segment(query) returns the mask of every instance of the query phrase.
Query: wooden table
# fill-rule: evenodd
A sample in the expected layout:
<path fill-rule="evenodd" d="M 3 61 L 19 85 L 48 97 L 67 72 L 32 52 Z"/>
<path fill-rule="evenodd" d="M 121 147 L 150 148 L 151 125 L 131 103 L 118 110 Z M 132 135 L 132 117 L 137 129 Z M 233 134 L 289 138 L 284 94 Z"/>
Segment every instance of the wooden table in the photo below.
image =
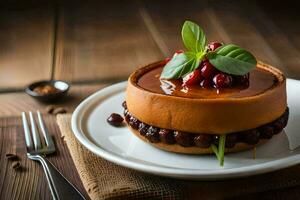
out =
<path fill-rule="evenodd" d="M 163 58 L 172 55 L 175 50 L 183 48 L 180 36 L 180 29 L 184 19 L 190 19 L 201 25 L 205 31 L 209 41 L 221 41 L 227 43 L 235 43 L 252 52 L 258 59 L 280 68 L 290 78 L 300 78 L 300 24 L 299 5 L 287 0 L 284 5 L 279 1 L 266 2 L 258 1 L 218 1 L 214 0 L 204 1 L 183 1 L 141 0 L 137 1 L 123 0 L 76 2 L 72 1 L 56 2 L 48 0 L 42 1 L 32 0 L 24 2 L 16 0 L 8 3 L 0 2 L 0 118 L 19 116 L 21 111 L 38 110 L 45 112 L 46 104 L 39 103 L 23 92 L 24 87 L 34 81 L 44 79 L 61 79 L 70 82 L 72 86 L 69 97 L 58 104 L 68 108 L 69 113 L 87 96 L 107 85 L 126 79 L 131 72 L 138 67 Z M 40 167 L 35 164 L 29 164 L 28 172 L 38 175 L 31 184 L 29 175 L 13 178 L 4 182 L 5 178 L 0 177 L 0 200 L 7 196 L 17 199 L 28 199 L 31 191 L 35 194 L 40 191 L 43 195 L 30 196 L 34 199 L 50 199 L 50 194 Z M 65 175 L 82 190 L 82 184 L 78 178 L 68 152 L 64 143 L 61 143 L 60 153 L 56 158 L 52 158 Z M 1 161 L 7 151 L 13 151 L 17 144 L 8 145 L 0 142 Z M 0 168 L 9 174 L 7 164 L 8 162 L 0 162 Z M 39 191 L 35 191 L 36 183 L 40 183 Z M 23 184 L 29 185 L 24 189 Z"/>

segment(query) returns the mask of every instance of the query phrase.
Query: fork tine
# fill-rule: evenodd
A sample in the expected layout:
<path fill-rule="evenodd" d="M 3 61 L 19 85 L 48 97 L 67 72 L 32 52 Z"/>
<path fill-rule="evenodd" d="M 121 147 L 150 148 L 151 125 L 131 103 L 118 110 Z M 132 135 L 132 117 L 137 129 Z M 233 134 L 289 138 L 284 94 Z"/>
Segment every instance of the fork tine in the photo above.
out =
<path fill-rule="evenodd" d="M 39 122 L 39 126 L 41 130 L 41 132 L 42 132 L 45 139 L 46 143 L 48 147 L 54 147 L 53 139 L 52 138 L 45 127 L 40 111 L 37 111 L 38 120 Z"/>
<path fill-rule="evenodd" d="M 38 133 L 37 130 L 35 123 L 35 120 L 34 120 L 32 112 L 30 110 L 29 114 L 31 125 L 31 130 L 33 138 L 34 146 L 35 146 L 35 150 L 38 150 L 42 148 L 40 138 Z"/>
<path fill-rule="evenodd" d="M 24 132 L 26 145 L 28 150 L 32 150 L 33 149 L 33 145 L 30 132 L 26 116 L 25 112 L 22 112 L 22 117 Z"/>

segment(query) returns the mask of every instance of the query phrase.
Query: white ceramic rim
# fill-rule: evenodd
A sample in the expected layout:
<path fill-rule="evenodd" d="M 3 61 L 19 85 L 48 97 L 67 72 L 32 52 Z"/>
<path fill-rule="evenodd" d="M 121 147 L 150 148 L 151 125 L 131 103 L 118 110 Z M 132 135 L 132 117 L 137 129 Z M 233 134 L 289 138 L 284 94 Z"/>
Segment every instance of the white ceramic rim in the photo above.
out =
<path fill-rule="evenodd" d="M 138 161 L 129 160 L 117 154 L 108 151 L 96 145 L 86 137 L 81 127 L 81 120 L 85 115 L 88 108 L 95 103 L 98 99 L 111 94 L 116 93 L 123 91 L 126 87 L 128 81 L 124 81 L 107 87 L 100 90 L 93 94 L 87 98 L 77 107 L 73 113 L 71 122 L 71 126 L 74 134 L 78 141 L 83 145 L 89 150 L 95 154 L 109 161 L 122 166 L 140 171 L 149 173 L 154 174 L 158 174 L 163 176 L 180 178 L 189 179 L 200 179 L 205 180 L 212 179 L 216 180 L 219 179 L 232 178 L 257 174 L 260 174 L 277 170 L 295 165 L 300 163 L 300 154 L 288 156 L 288 157 L 272 161 L 260 163 L 253 166 L 248 166 L 236 168 L 231 168 L 215 170 L 208 170 L 190 169 L 174 168 L 163 166 L 152 165 L 136 162 Z M 290 80 L 292 82 L 296 80 Z"/>

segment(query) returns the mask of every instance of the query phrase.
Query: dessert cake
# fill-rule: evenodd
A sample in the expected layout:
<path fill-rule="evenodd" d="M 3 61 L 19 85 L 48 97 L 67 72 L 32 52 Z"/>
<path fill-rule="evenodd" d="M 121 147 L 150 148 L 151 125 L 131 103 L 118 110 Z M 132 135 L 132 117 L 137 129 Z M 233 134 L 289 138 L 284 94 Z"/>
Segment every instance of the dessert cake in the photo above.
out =
<path fill-rule="evenodd" d="M 182 35 L 187 51 L 177 51 L 172 58 L 150 64 L 133 72 L 129 78 L 126 94 L 126 102 L 123 103 L 125 120 L 133 133 L 141 139 L 163 150 L 179 153 L 196 154 L 208 154 L 215 153 L 223 166 L 224 152 L 234 152 L 252 148 L 271 139 L 273 135 L 280 133 L 287 124 L 289 111 L 287 106 L 286 85 L 286 80 L 281 71 L 269 65 L 257 61 L 253 55 L 245 50 L 235 45 L 214 42 L 206 45 L 205 36 L 201 28 L 193 22 L 188 21 L 183 25 Z"/>

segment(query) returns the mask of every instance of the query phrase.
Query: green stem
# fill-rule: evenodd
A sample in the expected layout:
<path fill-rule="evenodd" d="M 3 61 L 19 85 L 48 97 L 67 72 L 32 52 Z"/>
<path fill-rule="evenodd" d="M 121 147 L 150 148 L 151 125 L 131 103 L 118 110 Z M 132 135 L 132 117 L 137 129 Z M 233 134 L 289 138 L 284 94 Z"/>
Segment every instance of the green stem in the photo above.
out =
<path fill-rule="evenodd" d="M 212 143 L 210 147 L 215 154 L 217 158 L 219 161 L 220 166 L 224 166 L 224 161 L 225 147 L 226 135 L 221 135 L 219 139 L 219 143 L 218 147 Z"/>
<path fill-rule="evenodd" d="M 204 51 L 202 52 L 197 52 L 196 54 L 196 58 L 201 61 L 202 59 L 203 61 L 204 56 L 205 58 L 206 52 Z"/>
<path fill-rule="evenodd" d="M 225 147 L 226 135 L 221 135 L 219 139 L 219 158 L 220 166 L 223 166 L 224 165 L 224 161 Z"/>
<path fill-rule="evenodd" d="M 215 154 L 218 160 L 219 160 L 219 155 L 218 148 L 215 146 L 217 145 L 211 144 L 211 146 L 210 146 L 213 151 Z"/>

